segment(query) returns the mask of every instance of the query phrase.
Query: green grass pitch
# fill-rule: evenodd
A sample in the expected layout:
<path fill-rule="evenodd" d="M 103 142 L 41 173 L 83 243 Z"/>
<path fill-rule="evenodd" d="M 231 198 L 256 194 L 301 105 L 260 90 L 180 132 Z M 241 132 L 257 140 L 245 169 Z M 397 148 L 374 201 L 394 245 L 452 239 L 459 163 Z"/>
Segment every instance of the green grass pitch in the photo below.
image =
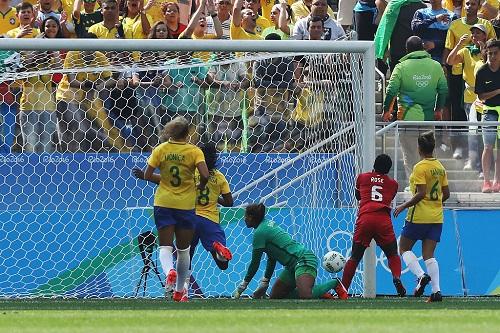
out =
<path fill-rule="evenodd" d="M 308 333 L 325 332 L 345 333 L 352 332 L 374 333 L 429 332 L 477 333 L 500 332 L 500 297 L 470 298 L 445 298 L 442 303 L 426 303 L 425 299 L 380 297 L 375 299 L 352 298 L 347 301 L 333 300 L 313 300 L 309 301 L 287 300 L 234 300 L 224 299 L 192 300 L 188 303 L 179 304 L 157 299 L 150 300 L 142 299 L 75 300 L 39 299 L 0 299 L 0 332 L 18 333 L 75 332 L 101 332 L 105 333 L 132 332 L 136 333 L 145 332 L 152 333 L 163 332 L 182 333 L 186 332 L 203 333 L 231 332 L 288 333 L 304 332 Z"/>

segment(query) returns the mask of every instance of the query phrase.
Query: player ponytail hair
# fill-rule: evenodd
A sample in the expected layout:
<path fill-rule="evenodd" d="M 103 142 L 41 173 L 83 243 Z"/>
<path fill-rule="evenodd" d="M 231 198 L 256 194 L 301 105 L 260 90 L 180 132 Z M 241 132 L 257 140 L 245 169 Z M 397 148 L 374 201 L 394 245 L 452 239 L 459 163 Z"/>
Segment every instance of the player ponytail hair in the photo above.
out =
<path fill-rule="evenodd" d="M 423 154 L 430 155 L 432 154 L 435 148 L 435 139 L 434 135 L 432 131 L 428 131 L 419 135 L 418 140 L 418 145 L 420 150 Z"/>
<path fill-rule="evenodd" d="M 263 203 L 258 203 L 260 204 L 251 204 L 246 207 L 246 211 L 245 212 L 246 216 L 252 217 L 254 221 L 258 224 L 259 224 L 264 220 L 266 207 Z"/>
<path fill-rule="evenodd" d="M 207 143 L 202 146 L 201 149 L 204 155 L 206 164 L 209 171 L 212 171 L 217 168 L 218 158 L 217 150 L 215 144 L 211 143 Z"/>
<path fill-rule="evenodd" d="M 170 138 L 177 140 L 184 140 L 188 136 L 189 132 L 189 123 L 183 116 L 178 116 L 166 124 L 161 135 L 162 139 L 166 140 Z"/>
<path fill-rule="evenodd" d="M 383 174 L 387 174 L 390 170 L 392 166 L 392 161 L 391 157 L 385 154 L 381 154 L 376 157 L 373 168 L 375 172 Z"/>

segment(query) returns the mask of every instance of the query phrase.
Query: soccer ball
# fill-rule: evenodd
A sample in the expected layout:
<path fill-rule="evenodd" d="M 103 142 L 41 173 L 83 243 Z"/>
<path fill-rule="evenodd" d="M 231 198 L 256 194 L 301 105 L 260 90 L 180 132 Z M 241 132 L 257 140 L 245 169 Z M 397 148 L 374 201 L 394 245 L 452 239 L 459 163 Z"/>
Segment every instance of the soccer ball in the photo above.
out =
<path fill-rule="evenodd" d="M 346 262 L 346 260 L 342 254 L 338 252 L 334 251 L 330 251 L 323 256 L 322 265 L 325 270 L 331 273 L 337 273 L 341 271 L 344 267 Z"/>

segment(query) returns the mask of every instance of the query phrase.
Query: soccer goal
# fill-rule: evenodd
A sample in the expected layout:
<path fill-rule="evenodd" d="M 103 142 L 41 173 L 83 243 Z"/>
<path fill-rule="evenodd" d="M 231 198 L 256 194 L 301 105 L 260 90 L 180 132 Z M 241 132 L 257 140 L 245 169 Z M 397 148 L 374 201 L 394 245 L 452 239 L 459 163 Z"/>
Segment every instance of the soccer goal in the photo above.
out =
<path fill-rule="evenodd" d="M 166 122 L 180 114 L 191 122 L 190 142 L 194 144 L 213 142 L 220 152 L 219 167 L 229 181 L 236 207 L 221 209 L 221 220 L 233 258 L 227 270 L 221 272 L 200 243 L 193 258 L 190 295 L 202 297 L 228 297 L 244 275 L 251 256 L 251 230 L 244 228 L 243 215 L 245 204 L 263 202 L 268 208 L 268 216 L 321 257 L 332 249 L 349 256 L 357 204 L 354 194 L 355 174 L 371 169 L 375 152 L 375 62 L 372 42 L 282 41 L 100 40 L 10 39 L 0 44 L 0 88 L 5 97 L 2 105 L 0 230 L 0 297 L 161 297 L 165 277 L 157 260 L 157 245 L 152 209 L 155 186 L 133 177 L 131 169 L 145 167 L 151 149 L 163 140 L 162 129 Z M 375 264 L 373 251 L 368 251 L 353 281 L 350 292 L 368 297 L 375 296 Z M 320 267 L 317 281 L 324 281 L 333 277 Z M 264 263 L 248 290 L 253 291 L 263 273 Z"/>

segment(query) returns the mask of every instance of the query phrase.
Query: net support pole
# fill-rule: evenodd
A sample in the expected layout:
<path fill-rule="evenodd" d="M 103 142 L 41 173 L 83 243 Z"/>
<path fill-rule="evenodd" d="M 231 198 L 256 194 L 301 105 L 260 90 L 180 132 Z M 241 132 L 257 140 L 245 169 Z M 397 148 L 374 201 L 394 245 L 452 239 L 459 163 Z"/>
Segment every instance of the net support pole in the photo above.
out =
<path fill-rule="evenodd" d="M 362 122 L 363 126 L 361 138 L 361 145 L 362 159 L 361 166 L 364 173 L 372 170 L 373 163 L 375 159 L 375 69 L 375 52 L 374 43 L 372 46 L 363 53 L 363 103 Z M 376 255 L 375 250 L 376 244 L 372 239 L 371 245 L 366 250 L 364 255 L 363 284 L 363 297 L 368 298 L 374 298 L 376 295 Z"/>

